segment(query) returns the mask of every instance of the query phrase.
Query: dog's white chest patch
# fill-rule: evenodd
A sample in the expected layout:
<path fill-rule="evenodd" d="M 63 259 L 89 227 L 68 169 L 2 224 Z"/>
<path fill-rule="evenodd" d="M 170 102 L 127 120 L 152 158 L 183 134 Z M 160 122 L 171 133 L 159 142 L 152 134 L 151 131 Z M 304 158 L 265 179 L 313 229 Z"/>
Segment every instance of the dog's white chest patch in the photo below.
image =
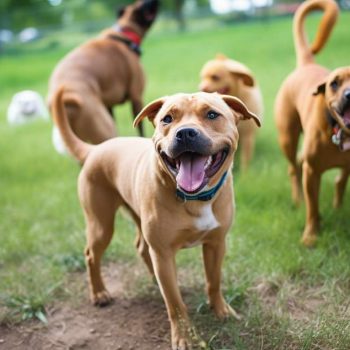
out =
<path fill-rule="evenodd" d="M 202 209 L 201 216 L 195 219 L 195 226 L 198 231 L 208 231 L 217 228 L 219 225 L 218 221 L 217 221 L 212 209 L 212 205 L 210 204 L 206 204 Z"/>
<path fill-rule="evenodd" d="M 219 227 L 220 225 L 215 216 L 213 212 L 211 204 L 207 204 L 203 206 L 199 216 L 196 217 L 193 222 L 193 229 L 195 230 L 184 247 L 188 248 L 196 246 L 202 243 L 204 238 L 210 231 L 214 229 Z"/>

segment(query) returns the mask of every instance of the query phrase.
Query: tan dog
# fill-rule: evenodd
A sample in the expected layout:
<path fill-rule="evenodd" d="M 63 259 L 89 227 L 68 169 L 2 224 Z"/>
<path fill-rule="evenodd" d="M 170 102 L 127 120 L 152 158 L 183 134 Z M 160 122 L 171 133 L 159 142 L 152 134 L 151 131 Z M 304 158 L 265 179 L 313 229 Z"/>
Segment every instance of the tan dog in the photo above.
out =
<path fill-rule="evenodd" d="M 155 275 L 166 305 L 171 326 L 172 349 L 189 349 L 191 342 L 191 328 L 187 312 L 178 287 L 175 260 L 176 251 L 183 248 L 202 244 L 209 302 L 216 315 L 221 318 L 236 314 L 225 301 L 220 288 L 221 268 L 225 250 L 225 237 L 231 225 L 234 211 L 231 167 L 238 140 L 237 122 L 241 119 L 253 119 L 260 126 L 259 119 L 237 98 L 204 93 L 180 94 L 159 99 L 146 106 L 136 118 L 134 126 L 147 116 L 155 127 L 153 142 L 149 139 L 133 137 L 114 138 L 96 146 L 87 144 L 76 137 L 67 122 L 63 101 L 69 100 L 61 90 L 54 102 L 54 117 L 68 149 L 83 165 L 79 178 L 79 196 L 85 215 L 87 227 L 87 244 L 85 252 L 90 282 L 91 300 L 95 305 L 109 304 L 111 298 L 105 287 L 100 274 L 101 258 L 113 235 L 115 212 L 121 205 L 129 211 L 137 226 L 137 236 L 136 245 L 151 274 Z"/>
<path fill-rule="evenodd" d="M 282 149 L 289 162 L 289 172 L 292 188 L 292 195 L 294 202 L 299 203 L 301 199 L 301 172 L 306 206 L 306 223 L 302 238 L 302 242 L 307 246 L 314 246 L 319 228 L 319 192 L 321 175 L 328 169 L 336 167 L 341 168 L 341 173 L 336 182 L 336 191 L 333 206 L 338 207 L 342 202 L 345 189 L 350 169 L 350 142 L 347 135 L 350 135 L 350 67 L 340 68 L 332 72 L 314 63 L 313 54 L 319 52 L 324 45 L 336 20 L 338 13 L 337 4 L 332 0 L 311 0 L 303 3 L 298 9 L 294 18 L 294 36 L 297 59 L 297 69 L 287 77 L 278 94 L 275 107 L 276 121 L 279 134 L 279 142 Z M 323 16 L 312 47 L 308 46 L 303 26 L 306 15 L 315 10 L 324 10 Z M 298 139 L 302 131 L 304 135 L 304 140 L 301 161 L 297 160 Z"/>
<path fill-rule="evenodd" d="M 75 133 L 83 140 L 96 144 L 116 136 L 116 130 L 112 112 L 113 106 L 123 103 L 127 100 L 131 100 L 133 112 L 135 116 L 140 112 L 143 106 L 142 96 L 145 83 L 144 74 L 139 58 L 141 41 L 156 17 L 158 6 L 158 0 L 140 0 L 120 10 L 117 24 L 101 33 L 99 37 L 89 41 L 68 54 L 56 67 L 50 79 L 49 85 L 48 102 L 51 112 L 53 108 L 52 99 L 57 90 L 61 85 L 65 85 L 73 99 L 64 102 L 70 125 Z M 143 131 L 140 123 L 139 132 L 143 137 Z"/>
<path fill-rule="evenodd" d="M 263 114 L 263 103 L 261 91 L 256 82 L 251 71 L 246 66 L 239 62 L 228 58 L 222 54 L 218 54 L 214 60 L 210 60 L 204 65 L 200 73 L 201 82 L 199 87 L 201 91 L 208 92 L 216 92 L 227 95 L 235 96 L 243 101 L 250 111 L 262 118 Z M 240 138 L 239 143 L 240 155 L 241 159 L 240 162 L 242 170 L 246 170 L 254 152 L 256 133 L 257 127 L 251 120 L 250 122 L 239 124 L 238 129 Z"/>

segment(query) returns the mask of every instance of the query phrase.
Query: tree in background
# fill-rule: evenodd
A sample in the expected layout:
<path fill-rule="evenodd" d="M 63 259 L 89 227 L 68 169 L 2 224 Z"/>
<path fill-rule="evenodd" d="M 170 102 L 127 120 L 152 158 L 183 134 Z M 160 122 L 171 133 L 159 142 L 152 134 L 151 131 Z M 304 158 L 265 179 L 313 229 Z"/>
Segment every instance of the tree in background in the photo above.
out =
<path fill-rule="evenodd" d="M 183 7 L 185 0 L 164 0 L 162 3 L 162 8 L 164 5 L 164 9 L 171 10 L 169 11 L 173 12 L 176 20 L 177 21 L 179 30 L 184 30 L 186 26 L 183 11 Z"/>
<path fill-rule="evenodd" d="M 44 26 L 61 24 L 63 13 L 63 8 L 59 6 L 52 6 L 48 0 L 0 0 L 0 28 L 6 28 L 14 30 L 18 30 L 27 27 L 44 25 Z"/>
<path fill-rule="evenodd" d="M 86 23 L 92 26 L 95 21 L 108 21 L 115 17 L 115 13 L 117 8 L 135 1 L 136 0 L 37 0 L 0 0 L 0 29 L 9 29 L 16 31 L 29 27 L 46 28 L 59 25 L 68 26 L 79 23 Z M 179 30 L 184 30 L 186 26 L 184 9 L 186 3 L 198 9 L 205 7 L 209 8 L 209 0 L 160 0 L 161 4 L 161 12 L 172 16 L 177 21 Z M 274 0 L 274 4 L 283 3 L 292 3 L 301 2 L 301 0 Z M 349 3 L 350 8 L 350 0 L 339 0 L 339 4 Z"/>
<path fill-rule="evenodd" d="M 117 8 L 133 2 L 135 0 L 40 0 L 0 0 L 0 29 L 5 28 L 17 31 L 26 27 L 44 27 L 61 25 L 68 25 L 75 22 L 94 21 L 114 17 Z M 185 23 L 183 9 L 186 0 L 161 0 L 161 11 L 172 14 L 178 23 L 179 29 L 185 29 Z M 210 0 L 193 0 L 199 5 L 208 4 Z"/>

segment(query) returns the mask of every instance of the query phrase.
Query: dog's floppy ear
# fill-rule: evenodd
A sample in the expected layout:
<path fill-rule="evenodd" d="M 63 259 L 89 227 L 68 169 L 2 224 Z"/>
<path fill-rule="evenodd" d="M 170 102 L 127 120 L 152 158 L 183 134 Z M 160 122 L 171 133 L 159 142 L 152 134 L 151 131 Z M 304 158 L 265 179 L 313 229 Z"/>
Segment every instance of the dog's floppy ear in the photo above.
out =
<path fill-rule="evenodd" d="M 247 67 L 240 63 L 235 61 L 231 60 L 228 59 L 225 64 L 230 73 L 239 78 L 243 81 L 245 85 L 249 87 L 253 87 L 255 85 L 255 81 L 252 73 Z"/>
<path fill-rule="evenodd" d="M 166 99 L 166 97 L 162 97 L 145 106 L 141 111 L 136 117 L 133 124 L 133 127 L 136 127 L 146 116 L 153 124 L 153 121 L 156 115 L 163 105 Z"/>
<path fill-rule="evenodd" d="M 245 120 L 253 118 L 254 121 L 257 125 L 259 127 L 261 126 L 261 122 L 260 120 L 255 114 L 248 110 L 246 106 L 241 100 L 236 97 L 228 95 L 222 95 L 222 98 L 229 107 L 235 111 L 238 116 L 238 121 L 241 120 Z"/>
<path fill-rule="evenodd" d="M 230 72 L 236 76 L 238 76 L 243 81 L 245 85 L 249 87 L 253 87 L 255 84 L 255 82 L 252 76 L 248 74 L 240 72 Z"/>
<path fill-rule="evenodd" d="M 326 90 L 326 83 L 321 83 L 323 84 L 318 85 L 317 89 L 313 92 L 314 97 L 315 96 L 319 94 L 324 94 Z"/>

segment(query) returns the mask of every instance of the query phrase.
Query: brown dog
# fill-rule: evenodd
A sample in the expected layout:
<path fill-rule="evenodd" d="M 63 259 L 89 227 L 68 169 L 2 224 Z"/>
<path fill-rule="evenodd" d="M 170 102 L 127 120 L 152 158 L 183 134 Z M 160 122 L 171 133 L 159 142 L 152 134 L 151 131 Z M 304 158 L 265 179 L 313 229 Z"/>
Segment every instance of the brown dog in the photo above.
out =
<path fill-rule="evenodd" d="M 231 167 L 238 140 L 237 122 L 241 119 L 253 119 L 260 126 L 259 119 L 247 109 L 243 103 L 235 97 L 204 93 L 180 94 L 159 99 L 146 106 L 136 118 L 134 126 L 147 116 L 155 127 L 153 142 L 149 139 L 133 137 L 114 138 L 96 146 L 85 143 L 76 137 L 68 125 L 63 101 L 69 101 L 69 95 L 61 91 L 54 100 L 53 116 L 67 147 L 74 157 L 84 164 L 79 177 L 79 197 L 84 210 L 87 227 L 87 244 L 85 252 L 90 282 L 91 301 L 97 305 L 107 304 L 111 299 L 103 283 L 100 272 L 101 258 L 113 235 L 115 212 L 121 205 L 129 211 L 137 226 L 137 236 L 136 245 L 151 274 L 155 275 L 166 305 L 171 326 L 172 349 L 189 349 L 191 342 L 190 322 L 176 280 L 175 254 L 180 249 L 202 244 L 209 302 L 216 315 L 221 318 L 236 314 L 225 301 L 220 288 L 221 268 L 225 250 L 225 237 L 231 225 L 234 211 Z"/>
<path fill-rule="evenodd" d="M 332 0 L 311 0 L 303 3 L 298 9 L 294 18 L 294 36 L 297 59 L 297 69 L 290 74 L 283 84 L 277 96 L 275 108 L 277 126 L 279 134 L 279 142 L 282 149 L 289 162 L 289 172 L 292 188 L 292 195 L 294 202 L 299 203 L 301 199 L 301 173 L 306 204 L 306 223 L 302 238 L 302 242 L 307 246 L 311 246 L 315 244 L 319 227 L 319 192 L 321 175 L 328 169 L 338 167 L 342 169 L 340 175 L 336 181 L 336 191 L 334 199 L 334 206 L 338 207 L 342 201 L 350 169 L 350 143 L 349 139 L 350 131 L 350 67 L 340 68 L 332 72 L 314 63 L 313 54 L 319 52 L 324 45 L 336 20 L 338 13 L 337 4 Z M 323 16 L 313 44 L 311 49 L 307 44 L 303 26 L 306 15 L 315 10 L 324 10 Z M 302 156 L 300 161 L 297 160 L 298 139 L 302 131 L 304 135 Z"/>
<path fill-rule="evenodd" d="M 250 111 L 262 118 L 263 112 L 263 103 L 261 91 L 256 82 L 251 71 L 247 67 L 241 63 L 228 58 L 222 54 L 218 54 L 215 59 L 207 62 L 201 70 L 200 74 L 201 82 L 199 87 L 201 91 L 208 92 L 216 92 L 237 97 L 243 101 Z M 257 128 L 251 120 L 250 122 L 239 124 L 238 129 L 240 138 L 239 143 L 240 155 L 241 159 L 240 162 L 242 170 L 246 170 L 253 155 Z"/>
<path fill-rule="evenodd" d="M 130 100 L 132 104 L 132 109 L 135 116 L 140 112 L 143 106 L 142 95 L 145 83 L 144 74 L 139 58 L 141 41 L 156 17 L 158 6 L 158 0 L 140 0 L 120 10 L 117 24 L 101 33 L 99 37 L 89 41 L 68 54 L 56 67 L 50 79 L 49 85 L 48 102 L 51 112 L 53 112 L 52 98 L 62 84 L 70 91 L 70 96 L 75 98 L 64 102 L 69 122 L 74 132 L 83 140 L 96 144 L 116 136 L 116 130 L 112 112 L 113 106 Z M 139 124 L 139 134 L 143 136 L 142 124 Z"/>

